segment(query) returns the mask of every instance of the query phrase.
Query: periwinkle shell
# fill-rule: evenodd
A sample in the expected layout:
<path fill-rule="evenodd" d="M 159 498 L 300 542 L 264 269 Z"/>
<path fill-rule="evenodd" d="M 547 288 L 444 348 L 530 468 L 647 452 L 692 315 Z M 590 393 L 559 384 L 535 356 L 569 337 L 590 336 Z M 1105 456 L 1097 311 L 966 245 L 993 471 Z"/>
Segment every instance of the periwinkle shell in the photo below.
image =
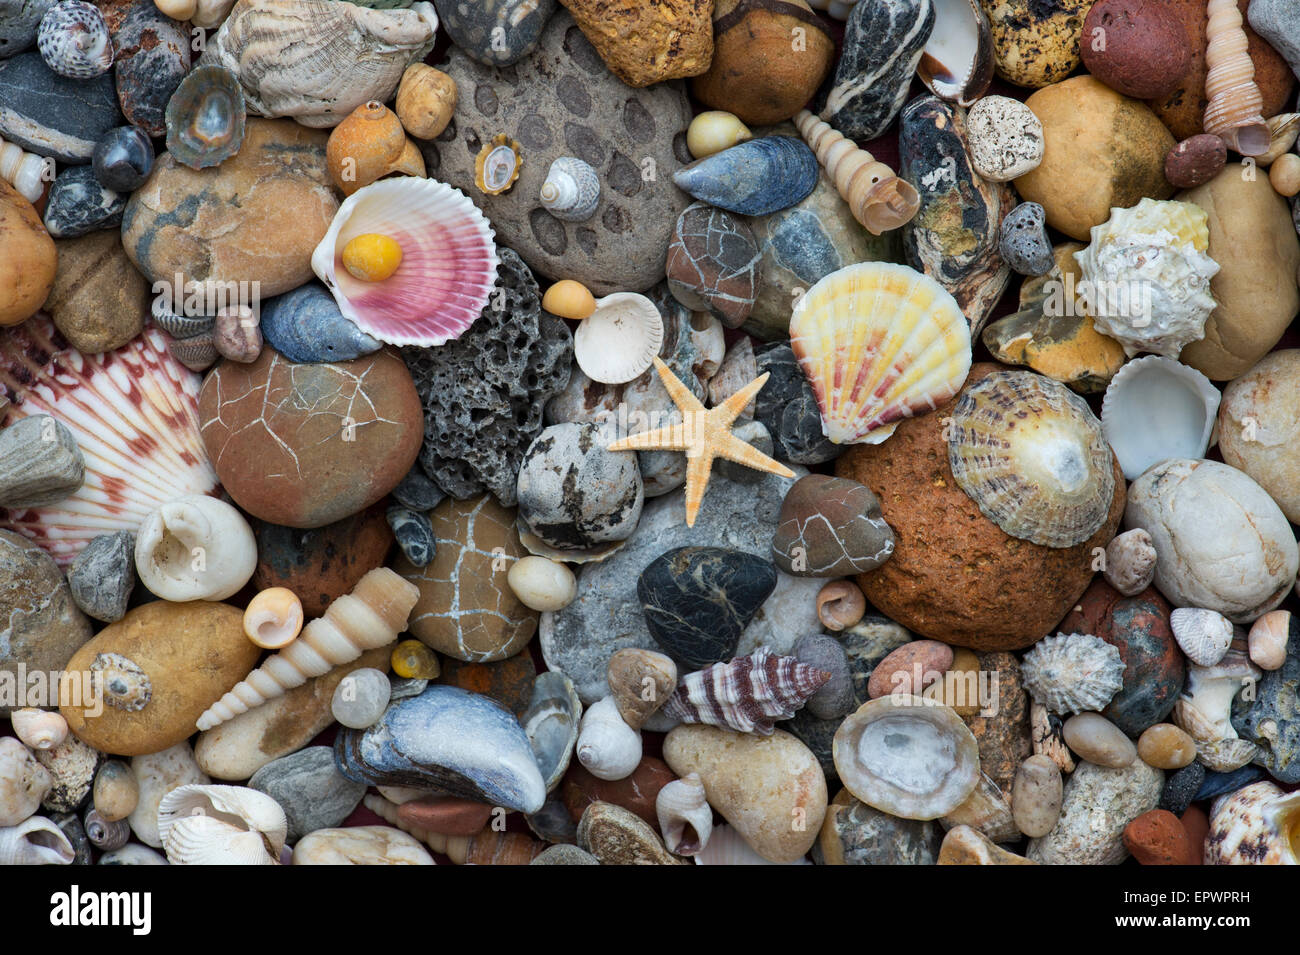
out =
<path fill-rule="evenodd" d="M 119 193 L 129 193 L 138 188 L 145 180 L 152 169 L 155 156 L 152 142 L 146 134 L 136 126 L 124 126 L 112 130 L 96 145 L 92 159 L 94 175 L 102 186 Z"/>
<path fill-rule="evenodd" d="M 181 163 L 195 169 L 213 167 L 237 153 L 244 137 L 246 109 L 243 93 L 238 80 L 233 73 L 219 66 L 202 66 L 189 73 L 176 89 L 166 109 L 167 146 L 170 153 Z"/>
<path fill-rule="evenodd" d="M 269 300 L 262 305 L 260 326 L 266 344 L 291 361 L 299 363 L 339 362 L 354 359 L 378 350 L 382 344 L 343 316 L 333 296 L 323 285 L 313 282 Z"/>
<path fill-rule="evenodd" d="M 731 212 L 752 216 L 767 215 L 793 206 L 808 196 L 816 186 L 820 170 L 815 154 L 801 139 L 785 136 L 770 136 L 746 141 L 684 166 L 673 175 L 674 183 L 695 198 Z"/>

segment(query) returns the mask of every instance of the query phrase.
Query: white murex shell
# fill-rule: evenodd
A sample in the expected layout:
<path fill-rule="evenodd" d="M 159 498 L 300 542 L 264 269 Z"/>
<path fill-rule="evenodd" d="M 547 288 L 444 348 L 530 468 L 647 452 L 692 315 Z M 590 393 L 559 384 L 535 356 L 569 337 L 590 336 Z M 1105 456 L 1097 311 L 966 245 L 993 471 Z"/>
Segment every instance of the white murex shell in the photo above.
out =
<path fill-rule="evenodd" d="M 639 293 L 619 292 L 597 299 L 595 311 L 580 322 L 574 333 L 574 354 L 580 369 L 594 381 L 606 384 L 622 384 L 633 380 L 650 368 L 663 343 L 664 329 L 662 316 L 652 300 Z"/>
<path fill-rule="evenodd" d="M 201 495 L 190 495 L 165 504 L 147 517 L 136 532 L 135 564 L 141 580 L 152 593 L 168 601 L 221 600 L 234 595 L 250 580 L 257 566 L 257 547 L 251 527 L 236 508 L 217 498 Z"/>
<path fill-rule="evenodd" d="M 1100 712 L 1122 687 L 1125 665 L 1117 648 L 1094 635 L 1074 633 L 1043 638 L 1025 656 L 1022 663 L 1022 675 L 1025 688 L 1034 700 L 1044 705 L 1050 712 L 1061 715 L 1083 712 Z"/>
<path fill-rule="evenodd" d="M 704 787 L 697 772 L 666 784 L 657 795 L 655 804 L 658 823 L 666 846 L 671 853 L 686 856 L 696 856 L 708 845 L 713 827 L 713 810 L 707 801 Z"/>
<path fill-rule="evenodd" d="M 557 218 L 570 221 L 582 221 L 588 219 L 595 213 L 600 197 L 600 179 L 589 164 L 573 157 L 564 156 L 552 161 L 545 181 L 540 190 L 540 200 L 544 208 Z"/>
<path fill-rule="evenodd" d="M 0 829 L 0 866 L 19 865 L 66 865 L 72 863 L 75 853 L 68 839 L 61 829 L 50 820 L 40 816 L 33 816 L 14 826 Z"/>
<path fill-rule="evenodd" d="M 1126 363 L 1112 379 L 1106 390 L 1101 413 L 1102 429 L 1128 480 L 1134 480 L 1150 467 L 1166 459 L 1177 458 L 1199 459 L 1204 457 L 1210 443 L 1222 395 L 1204 374 L 1172 358 L 1150 355 Z"/>
<path fill-rule="evenodd" d="M 287 835 L 287 817 L 275 799 L 255 790 L 237 786 L 189 784 L 169 792 L 160 802 L 158 816 L 159 833 L 170 862 L 177 865 L 270 865 L 277 864 Z"/>

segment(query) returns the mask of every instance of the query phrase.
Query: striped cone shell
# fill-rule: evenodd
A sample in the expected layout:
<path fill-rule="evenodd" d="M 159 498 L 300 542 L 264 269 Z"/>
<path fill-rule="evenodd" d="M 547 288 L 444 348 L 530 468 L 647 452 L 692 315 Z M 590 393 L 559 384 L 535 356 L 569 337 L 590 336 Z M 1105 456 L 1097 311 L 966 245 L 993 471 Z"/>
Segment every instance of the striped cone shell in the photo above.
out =
<path fill-rule="evenodd" d="M 662 710 L 668 716 L 686 723 L 703 723 L 766 736 L 773 733 L 775 721 L 791 719 L 808 699 L 830 679 L 831 674 L 798 661 L 793 657 L 776 656 L 764 645 L 748 656 L 738 657 L 726 663 L 718 663 L 684 677 Z"/>

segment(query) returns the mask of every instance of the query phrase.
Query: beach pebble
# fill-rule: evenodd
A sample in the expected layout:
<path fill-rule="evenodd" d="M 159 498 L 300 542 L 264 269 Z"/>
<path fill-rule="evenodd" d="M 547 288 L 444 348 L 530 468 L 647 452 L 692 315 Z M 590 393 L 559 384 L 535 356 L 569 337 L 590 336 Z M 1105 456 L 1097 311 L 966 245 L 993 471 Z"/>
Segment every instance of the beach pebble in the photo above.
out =
<path fill-rule="evenodd" d="M 1288 63 L 1295 74 L 1300 77 L 1300 9 L 1285 0 L 1253 0 L 1249 9 L 1249 25 L 1275 49 Z"/>
<path fill-rule="evenodd" d="M 1024 835 L 1034 838 L 1045 836 L 1054 828 L 1059 818 L 1063 797 L 1063 785 L 1061 770 L 1052 759 L 1044 755 L 1033 755 L 1024 760 L 1016 772 L 1011 795 L 1013 817 L 1017 827 Z"/>
<path fill-rule="evenodd" d="M 1180 189 L 1191 189 L 1209 182 L 1224 168 L 1227 158 L 1227 146 L 1220 137 L 1208 134 L 1198 134 L 1180 142 L 1167 154 L 1165 162 L 1165 176 L 1171 184 Z"/>
<path fill-rule="evenodd" d="M 640 88 L 664 81 L 694 76 L 708 69 L 713 53 L 712 3 L 702 0 L 661 0 L 651 7 L 634 0 L 564 0 L 564 5 L 611 72 L 630 87 Z M 611 21 L 619 23 L 617 31 L 609 27 Z"/>
<path fill-rule="evenodd" d="M 936 862 L 941 841 L 939 824 L 935 821 L 903 819 L 870 807 L 853 797 L 847 789 L 843 789 L 828 806 L 818 841 L 813 851 L 815 861 L 828 865 L 932 865 Z"/>
<path fill-rule="evenodd" d="M 1123 841 L 1125 847 L 1141 865 L 1198 865 L 1201 861 L 1201 853 L 1177 816 L 1163 809 L 1154 809 L 1137 817 L 1124 828 Z"/>
<path fill-rule="evenodd" d="M 43 219 L 46 228 L 51 236 L 65 239 L 78 237 L 102 230 L 113 230 L 112 239 L 120 245 L 120 235 L 116 231 L 122 221 L 129 195 L 114 192 L 98 182 L 90 165 L 64 167 L 59 170 L 49 192 Z"/>
<path fill-rule="evenodd" d="M 441 29 L 445 31 L 457 48 L 483 63 L 496 66 L 509 66 L 525 56 L 537 45 L 540 33 L 556 10 L 555 0 L 507 0 L 489 5 L 460 3 L 455 0 L 434 0 Z"/>
<path fill-rule="evenodd" d="M 1149 765 L 1166 770 L 1176 770 L 1188 766 L 1196 759 L 1195 741 L 1184 731 L 1171 723 L 1160 723 L 1147 728 L 1138 739 L 1137 750 L 1139 757 Z"/>
<path fill-rule="evenodd" d="M 366 789 L 364 784 L 353 782 L 342 775 L 335 766 L 332 747 L 312 746 L 273 761 L 259 769 L 248 781 L 248 787 L 271 796 L 284 809 L 288 822 L 287 842 L 294 843 L 306 835 L 317 830 L 340 825 L 360 803 Z"/>
<path fill-rule="evenodd" d="M 417 466 L 412 468 L 390 494 L 401 505 L 416 511 L 430 511 L 445 499 L 446 495 L 424 472 L 421 467 Z"/>
<path fill-rule="evenodd" d="M 121 23 L 113 28 L 114 72 L 119 101 L 127 121 L 154 138 L 166 136 L 165 111 L 173 93 L 190 69 L 192 55 L 190 34 L 186 25 L 166 15 L 150 0 L 133 0 Z"/>
<path fill-rule="evenodd" d="M 1249 655 L 1251 661 L 1265 671 L 1277 670 L 1283 666 L 1287 658 L 1287 647 L 1291 616 L 1290 611 L 1273 611 L 1264 615 L 1252 624 L 1248 639 Z"/>
<path fill-rule="evenodd" d="M 469 836 L 482 831 L 494 814 L 494 808 L 486 803 L 450 796 L 429 795 L 420 797 L 403 803 L 397 809 L 398 820 L 403 823 L 425 831 L 446 835 Z"/>
<path fill-rule="evenodd" d="M 1177 814 L 1184 812 L 1196 797 L 1207 775 L 1204 765 L 1198 762 L 1193 762 L 1168 774 L 1162 791 L 1159 807 Z"/>
<path fill-rule="evenodd" d="M 566 565 L 538 556 L 529 556 L 513 562 L 507 575 L 507 581 L 511 589 L 524 605 L 536 611 L 557 611 L 568 605 L 576 594 L 577 584 L 575 576 Z"/>
<path fill-rule="evenodd" d="M 136 582 L 134 559 L 135 537 L 131 532 L 121 531 L 111 534 L 102 534 L 94 538 L 73 561 L 67 572 L 67 580 L 73 601 L 88 616 L 106 623 L 116 622 L 125 615 L 131 594 Z"/>
<path fill-rule="evenodd" d="M 1104 768 L 1088 762 L 1080 763 L 1065 785 L 1061 816 L 1055 828 L 1045 836 L 1030 841 L 1026 854 L 1029 859 L 1043 864 L 1058 865 L 1118 865 L 1128 856 L 1122 840 L 1123 829 L 1134 819 L 1157 806 L 1163 784 L 1164 773 L 1136 759 L 1125 768 Z"/>
<path fill-rule="evenodd" d="M 1219 412 L 1219 443 L 1224 462 L 1246 473 L 1270 494 L 1291 523 L 1300 523 L 1300 349 L 1286 349 L 1267 355 L 1248 372 L 1230 383 L 1225 389 Z"/>
<path fill-rule="evenodd" d="M 77 238 L 56 240 L 58 265 L 53 286 L 42 307 L 71 346 L 84 354 L 98 354 L 124 346 L 142 331 L 152 296 L 149 285 L 125 255 L 118 233 L 100 231 Z"/>
<path fill-rule="evenodd" d="M 1030 865 L 1035 863 L 1024 857 L 1003 849 L 982 833 L 968 825 L 958 825 L 949 830 L 942 842 L 937 864 L 942 865 Z"/>
<path fill-rule="evenodd" d="M 1274 189 L 1283 197 L 1290 198 L 1300 194 L 1300 156 L 1293 153 L 1287 153 L 1277 159 L 1269 169 L 1269 180 Z"/>
<path fill-rule="evenodd" d="M 57 0 L 18 0 L 18 2 L 10 2 L 0 9 L 0 58 L 8 58 L 25 51 L 35 43 L 39 24 L 44 15 Z"/>
<path fill-rule="evenodd" d="M 93 808 L 105 822 L 114 822 L 125 819 L 134 811 L 139 801 L 140 791 L 139 783 L 131 767 L 121 760 L 111 759 L 103 761 L 97 772 L 92 786 Z"/>
<path fill-rule="evenodd" d="M 398 546 L 406 560 L 415 567 L 426 567 L 434 558 L 436 550 L 436 541 L 430 519 L 426 513 L 412 510 L 402 506 L 390 506 L 386 512 L 386 517 Z"/>
<path fill-rule="evenodd" d="M 18 510 L 45 506 L 66 500 L 82 489 L 85 477 L 85 460 L 72 433 L 57 418 L 41 414 L 20 419 L 0 432 L 0 506 Z"/>
<path fill-rule="evenodd" d="M 557 844 L 549 847 L 531 861 L 529 865 L 601 865 L 599 859 L 575 845 Z"/>
<path fill-rule="evenodd" d="M 353 728 L 365 728 L 374 724 L 382 715 L 390 700 L 391 686 L 388 676 L 384 671 L 372 668 L 362 668 L 349 673 L 337 686 L 331 699 L 331 714 L 340 724 Z"/>
<path fill-rule="evenodd" d="M 832 460 L 840 454 L 840 448 L 827 439 L 822 430 L 821 416 L 812 387 L 800 368 L 789 345 L 782 343 L 760 348 L 756 353 L 757 371 L 771 375 L 756 398 L 756 419 L 765 425 L 773 441 L 775 457 L 780 461 L 810 465 Z"/>
<path fill-rule="evenodd" d="M 812 634 L 801 637 L 795 644 L 793 655 L 798 661 L 831 674 L 831 678 L 805 702 L 805 708 L 814 716 L 820 719 L 830 720 L 844 716 L 855 710 L 858 706 L 848 659 L 843 646 L 834 638 L 820 634 Z"/>
<path fill-rule="evenodd" d="M 579 822 L 590 805 L 596 802 L 611 803 L 629 811 L 657 828 L 658 824 L 655 803 L 660 790 L 678 777 L 662 759 L 644 755 L 632 774 L 620 780 L 601 780 L 575 760 L 565 775 L 560 790 L 563 802 L 575 824 Z"/>
<path fill-rule="evenodd" d="M 985 179 L 998 182 L 1009 181 L 1033 170 L 1042 162 L 1044 149 L 1043 127 L 1036 115 L 1021 101 L 1004 96 L 991 95 L 980 98 L 970 109 L 967 116 L 967 132 L 972 163 L 977 173 Z"/>
<path fill-rule="evenodd" d="M 72 79 L 55 73 L 47 66 L 39 53 L 32 50 L 0 61 L 0 101 L 6 105 L 0 117 L 0 137 L 29 151 L 54 158 L 60 166 L 89 163 L 96 143 L 111 129 L 124 125 L 111 73 L 90 78 Z"/>
<path fill-rule="evenodd" d="M 947 645 L 933 640 L 915 640 L 895 650 L 883 659 L 872 672 L 868 685 L 869 698 L 875 699 L 892 694 L 919 696 L 926 687 L 942 677 L 953 663 L 953 649 Z M 916 685 L 916 672 L 920 672 L 920 685 Z"/>
<path fill-rule="evenodd" d="M 682 864 L 666 848 L 653 827 L 638 816 L 618 806 L 604 802 L 594 802 L 585 810 L 577 828 L 578 846 L 592 855 L 604 865 L 669 865 Z"/>
<path fill-rule="evenodd" d="M 1036 0 L 1000 0 L 996 3 L 983 0 L 981 5 L 991 25 L 997 75 L 1012 83 L 1036 89 L 1064 79 L 1079 65 L 1083 16 L 1090 5 L 1089 0 L 1054 0 L 1050 3 L 1041 3 Z"/>
<path fill-rule="evenodd" d="M 1066 720 L 1062 731 L 1065 742 L 1079 757 L 1097 765 L 1109 768 L 1120 769 L 1130 765 L 1137 757 L 1136 747 L 1113 723 L 1096 713 L 1079 713 Z"/>
<path fill-rule="evenodd" d="M 683 725 L 672 730 L 664 740 L 664 760 L 681 777 L 693 772 L 700 774 L 709 804 L 727 820 L 757 854 L 774 863 L 794 862 L 810 850 L 823 823 L 827 805 L 826 781 L 814 755 L 793 736 L 779 729 L 767 737 L 739 734 L 705 725 Z"/>
<path fill-rule="evenodd" d="M 894 534 L 881 515 L 879 501 L 869 488 L 850 480 L 822 475 L 809 475 L 796 482 L 782 503 L 780 522 L 772 543 L 773 560 L 782 571 L 795 576 L 825 578 L 840 577 L 874 570 L 888 559 L 894 548 Z"/>
<path fill-rule="evenodd" d="M 511 561 L 527 556 L 517 534 L 515 509 L 502 507 L 489 495 L 465 501 L 445 500 L 429 513 L 437 545 L 434 561 L 421 568 L 399 559 L 393 567 L 420 589 L 420 596 L 410 616 L 409 629 L 412 635 L 437 652 L 468 662 L 487 662 L 505 659 L 518 653 L 537 630 L 537 614 L 518 599 L 507 583 Z"/>
<path fill-rule="evenodd" d="M 413 837 L 393 827 L 377 825 L 345 828 L 320 829 L 303 838 L 293 849 L 292 865 L 435 865 L 435 861 L 426 848 Z"/>
<path fill-rule="evenodd" d="M 53 777 L 36 758 L 32 751 L 14 737 L 0 737 L 0 819 L 0 828 L 16 826 L 37 812 L 54 782 Z"/>
<path fill-rule="evenodd" d="M 1033 201 L 1019 204 L 1001 223 L 999 249 L 1004 261 L 1018 274 L 1030 276 L 1041 276 L 1051 271 L 1055 263 L 1052 246 L 1047 232 L 1045 214 L 1042 206 Z"/>
<path fill-rule="evenodd" d="M 757 242 L 745 220 L 701 202 L 696 202 L 683 211 L 677 221 L 667 255 L 666 272 L 669 289 L 677 300 L 692 311 L 709 311 L 730 328 L 740 327 L 749 316 L 758 288 L 758 265 L 761 256 Z"/>
<path fill-rule="evenodd" d="M 1300 722 L 1296 710 L 1296 689 L 1300 684 L 1300 619 L 1293 615 L 1290 620 L 1286 659 L 1282 667 L 1265 673 L 1256 686 L 1253 700 L 1243 693 L 1241 701 L 1234 709 L 1232 725 L 1241 738 L 1255 743 L 1261 748 L 1253 761 L 1265 768 L 1279 783 L 1300 783 Z"/>
<path fill-rule="evenodd" d="M 980 712 L 965 717 L 965 722 L 978 742 L 982 772 L 1004 792 L 1010 792 L 1019 766 L 1033 751 L 1030 730 L 1030 698 L 1024 687 L 1022 670 L 1017 655 L 1008 651 L 978 653 L 977 682 L 973 688 L 966 684 L 960 688 L 968 700 L 973 693 Z M 954 656 L 955 662 L 961 659 L 963 653 L 959 650 Z"/>
<path fill-rule="evenodd" d="M 133 757 L 131 761 L 131 769 L 138 783 L 138 798 L 135 808 L 127 817 L 134 835 L 148 847 L 162 848 L 158 827 L 158 808 L 163 797 L 169 792 L 184 785 L 211 782 L 210 778 L 200 768 L 187 740 L 170 747 L 147 755 Z M 244 779 L 247 775 L 234 778 Z"/>
<path fill-rule="evenodd" d="M 1098 0 L 1087 12 L 1083 25 L 1080 51 L 1084 65 L 1089 73 L 1123 95 L 1139 99 L 1160 99 L 1172 93 L 1192 65 L 1192 54 L 1181 23 L 1161 0 Z M 1093 42 L 1099 36 L 1104 38 L 1104 42 Z"/>
<path fill-rule="evenodd" d="M 34 207 L 4 180 L 0 178 L 0 325 L 15 325 L 34 315 L 48 296 L 57 275 L 57 251 L 54 243 L 44 229 Z"/>
<path fill-rule="evenodd" d="M 1174 459 L 1154 466 L 1133 483 L 1125 516 L 1127 527 L 1141 526 L 1151 534 L 1158 556 L 1155 584 L 1174 605 L 1215 610 L 1237 623 L 1247 623 L 1278 605 L 1292 589 L 1300 563 L 1300 551 L 1288 521 L 1267 493 L 1246 474 L 1218 462 Z"/>

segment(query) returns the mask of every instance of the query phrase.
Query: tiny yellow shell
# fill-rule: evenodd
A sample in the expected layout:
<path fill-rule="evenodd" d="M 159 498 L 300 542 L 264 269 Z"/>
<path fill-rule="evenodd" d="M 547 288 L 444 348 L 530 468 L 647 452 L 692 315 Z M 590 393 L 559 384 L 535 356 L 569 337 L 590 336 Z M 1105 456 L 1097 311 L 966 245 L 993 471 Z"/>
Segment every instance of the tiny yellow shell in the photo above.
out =
<path fill-rule="evenodd" d="M 391 664 L 393 672 L 400 677 L 419 679 L 436 679 L 441 672 L 437 654 L 418 640 L 409 639 L 396 644 L 391 655 Z"/>
<path fill-rule="evenodd" d="M 380 234 L 366 233 L 355 237 L 345 245 L 342 255 L 343 264 L 349 273 L 360 281 L 377 282 L 387 279 L 396 272 L 402 261 L 402 247 L 392 238 Z"/>
<path fill-rule="evenodd" d="M 592 293 L 582 284 L 574 280 L 565 279 L 557 282 L 549 287 L 543 297 L 542 306 L 546 311 L 563 318 L 574 320 L 581 320 L 590 316 L 595 310 L 596 302 Z"/>
<path fill-rule="evenodd" d="M 687 147 L 693 157 L 699 159 L 721 151 L 751 138 L 752 133 L 739 118 L 728 112 L 715 110 L 701 113 L 691 122 L 687 132 Z"/>
<path fill-rule="evenodd" d="M 303 627 L 304 613 L 300 600 L 292 591 L 280 586 L 261 591 L 250 601 L 243 618 L 244 630 L 250 641 L 261 648 L 277 650 L 285 647 L 296 639 Z"/>

